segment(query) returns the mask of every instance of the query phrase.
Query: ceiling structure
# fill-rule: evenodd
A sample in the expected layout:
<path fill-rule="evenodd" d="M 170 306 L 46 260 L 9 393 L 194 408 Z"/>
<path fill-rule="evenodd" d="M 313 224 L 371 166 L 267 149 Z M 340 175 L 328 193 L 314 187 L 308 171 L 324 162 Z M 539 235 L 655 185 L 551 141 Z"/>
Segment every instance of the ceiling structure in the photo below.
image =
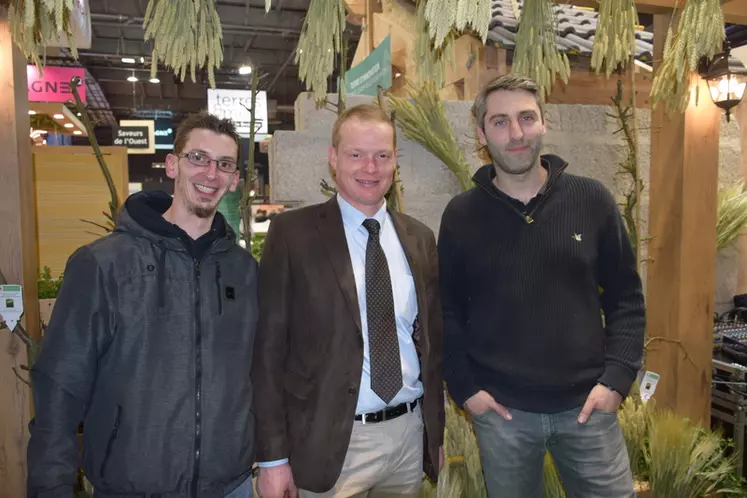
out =
<path fill-rule="evenodd" d="M 120 119 L 163 117 L 170 116 L 177 122 L 186 114 L 203 109 L 207 106 L 207 72 L 198 73 L 194 83 L 188 74 L 183 83 L 169 70 L 160 65 L 157 75 L 158 83 L 150 83 L 152 44 L 144 42 L 143 19 L 148 0 L 90 0 L 92 35 L 91 49 L 79 49 L 79 61 L 74 61 L 65 50 L 61 57 L 52 58 L 51 64 L 84 66 L 88 72 L 87 87 L 99 98 L 89 104 L 90 115 L 97 124 L 114 126 Z M 239 75 L 238 68 L 251 62 L 258 66 L 260 76 L 259 89 L 267 91 L 271 130 L 293 127 L 293 105 L 298 94 L 306 89 L 299 79 L 295 51 L 310 0 L 272 0 L 271 12 L 265 13 L 265 0 L 216 0 L 218 13 L 222 22 L 224 53 L 223 65 L 215 74 L 216 88 L 250 89 L 250 76 Z M 349 24 L 351 47 L 355 46 L 360 36 L 360 27 Z M 123 58 L 134 59 L 134 63 L 123 62 Z M 137 77 L 137 82 L 127 81 L 130 76 Z"/>
<path fill-rule="evenodd" d="M 148 0 L 90 0 L 92 35 L 91 49 L 80 50 L 80 58 L 76 62 L 64 48 L 61 57 L 51 57 L 48 62 L 60 65 L 81 65 L 86 68 L 89 115 L 99 126 L 113 127 L 121 119 L 169 117 L 178 122 L 185 114 L 204 109 L 207 105 L 207 74 L 198 72 L 196 83 L 188 75 L 183 83 L 169 70 L 161 66 L 157 72 L 158 83 L 150 83 L 151 43 L 145 43 L 142 26 Z M 271 12 L 265 13 L 265 0 L 216 0 L 223 30 L 224 58 L 221 68 L 215 72 L 217 88 L 249 89 L 250 77 L 238 73 L 239 66 L 252 62 L 259 67 L 260 76 L 259 89 L 267 91 L 270 131 L 293 128 L 293 105 L 299 93 L 305 90 L 303 82 L 299 82 L 295 51 L 310 0 L 272 0 Z M 568 6 L 557 6 L 558 14 L 566 14 L 567 29 L 558 33 L 562 48 L 584 55 L 590 50 L 596 13 Z M 491 26 L 491 42 L 511 49 L 515 25 L 508 0 L 494 0 L 493 5 L 494 16 Z M 647 30 L 637 34 L 638 57 L 644 61 L 650 58 L 651 47 L 650 16 L 642 13 Z M 740 8 L 747 0 L 723 0 L 725 12 L 729 9 L 727 21 L 742 21 L 747 11 Z M 348 23 L 350 46 L 348 52 L 351 63 L 360 34 L 360 26 Z M 659 4 L 669 4 L 672 0 L 638 0 L 641 12 L 658 12 Z M 733 46 L 743 44 L 744 27 L 739 25 L 740 33 L 727 31 Z M 573 4 L 584 5 L 595 0 L 574 0 Z M 334 91 L 335 74 L 330 79 L 330 91 Z M 137 82 L 127 81 L 130 76 L 136 76 Z M 123 58 L 130 58 L 134 63 L 123 62 Z"/>

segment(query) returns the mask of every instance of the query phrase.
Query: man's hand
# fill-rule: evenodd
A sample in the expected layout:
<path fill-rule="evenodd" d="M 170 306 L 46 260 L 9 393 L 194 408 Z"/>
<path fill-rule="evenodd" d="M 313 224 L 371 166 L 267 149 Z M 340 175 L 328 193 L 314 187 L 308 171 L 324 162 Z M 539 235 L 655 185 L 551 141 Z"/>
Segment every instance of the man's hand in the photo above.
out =
<path fill-rule="evenodd" d="M 579 415 L 578 420 L 579 423 L 585 423 L 594 410 L 600 410 L 612 413 L 616 412 L 622 401 L 622 396 L 618 393 L 601 384 L 597 384 L 591 391 Z"/>
<path fill-rule="evenodd" d="M 258 493 L 261 498 L 297 498 L 298 491 L 294 483 L 290 465 L 287 463 L 273 467 L 268 467 L 260 468 L 257 489 Z"/>
<path fill-rule="evenodd" d="M 443 467 L 445 462 L 443 446 L 439 446 L 439 472 L 443 471 Z"/>
<path fill-rule="evenodd" d="M 497 403 L 491 395 L 485 391 L 481 390 L 469 398 L 465 403 L 465 408 L 473 415 L 481 415 L 490 410 L 494 410 L 506 420 L 511 420 L 512 416 L 508 410 L 503 406 Z"/>

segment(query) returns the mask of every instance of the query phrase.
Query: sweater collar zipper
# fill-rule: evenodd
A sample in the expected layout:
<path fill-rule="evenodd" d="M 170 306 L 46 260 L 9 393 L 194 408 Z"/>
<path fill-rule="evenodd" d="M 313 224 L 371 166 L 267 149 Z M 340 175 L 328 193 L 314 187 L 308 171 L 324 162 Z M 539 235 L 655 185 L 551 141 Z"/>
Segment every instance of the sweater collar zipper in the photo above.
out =
<path fill-rule="evenodd" d="M 544 202 L 552 187 L 552 183 L 548 184 L 543 196 L 529 214 L 522 213 L 514 206 L 509 202 L 498 195 L 480 182 L 476 183 L 487 193 L 491 196 L 497 199 L 509 207 L 514 212 L 518 215 L 528 224 L 532 224 L 535 220 L 534 215 Z"/>

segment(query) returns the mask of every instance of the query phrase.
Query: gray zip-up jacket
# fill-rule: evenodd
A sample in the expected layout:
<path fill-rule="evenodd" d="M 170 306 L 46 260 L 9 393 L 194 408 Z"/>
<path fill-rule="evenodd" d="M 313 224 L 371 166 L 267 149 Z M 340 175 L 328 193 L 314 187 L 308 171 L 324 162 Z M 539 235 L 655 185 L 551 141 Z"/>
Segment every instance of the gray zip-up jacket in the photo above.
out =
<path fill-rule="evenodd" d="M 236 243 L 234 233 L 219 213 L 210 232 L 195 242 L 160 216 L 172 202 L 168 194 L 148 192 L 132 195 L 121 212 L 115 232 L 77 250 L 68 261 L 62 286 L 38 359 L 31 372 L 36 415 L 30 426 L 31 436 L 28 449 L 28 498 L 71 497 L 79 463 L 76 433 L 83 423 L 83 468 L 97 492 L 96 497 L 222 498 L 249 476 L 253 459 L 254 422 L 251 405 L 252 385 L 249 377 L 257 316 L 256 261 Z"/>

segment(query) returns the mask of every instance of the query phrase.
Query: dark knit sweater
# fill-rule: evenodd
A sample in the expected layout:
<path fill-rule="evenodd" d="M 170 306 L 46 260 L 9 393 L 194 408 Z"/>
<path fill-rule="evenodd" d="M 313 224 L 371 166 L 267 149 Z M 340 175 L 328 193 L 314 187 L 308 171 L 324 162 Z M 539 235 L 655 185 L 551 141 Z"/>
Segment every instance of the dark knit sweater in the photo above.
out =
<path fill-rule="evenodd" d="M 596 383 L 602 383 L 626 396 L 640 366 L 644 339 L 645 315 L 641 284 L 629 240 L 614 198 L 599 181 L 562 172 L 567 164 L 558 156 L 544 155 L 541 162 L 549 172 L 547 183 L 527 206 L 496 188 L 492 182 L 495 173 L 492 165 L 483 166 L 473 177 L 476 187 L 452 199 L 443 214 L 439 236 L 439 253 L 445 336 L 445 377 L 451 395 L 460 406 L 472 395 L 483 389 L 508 408 L 551 414 L 580 406 Z"/>

